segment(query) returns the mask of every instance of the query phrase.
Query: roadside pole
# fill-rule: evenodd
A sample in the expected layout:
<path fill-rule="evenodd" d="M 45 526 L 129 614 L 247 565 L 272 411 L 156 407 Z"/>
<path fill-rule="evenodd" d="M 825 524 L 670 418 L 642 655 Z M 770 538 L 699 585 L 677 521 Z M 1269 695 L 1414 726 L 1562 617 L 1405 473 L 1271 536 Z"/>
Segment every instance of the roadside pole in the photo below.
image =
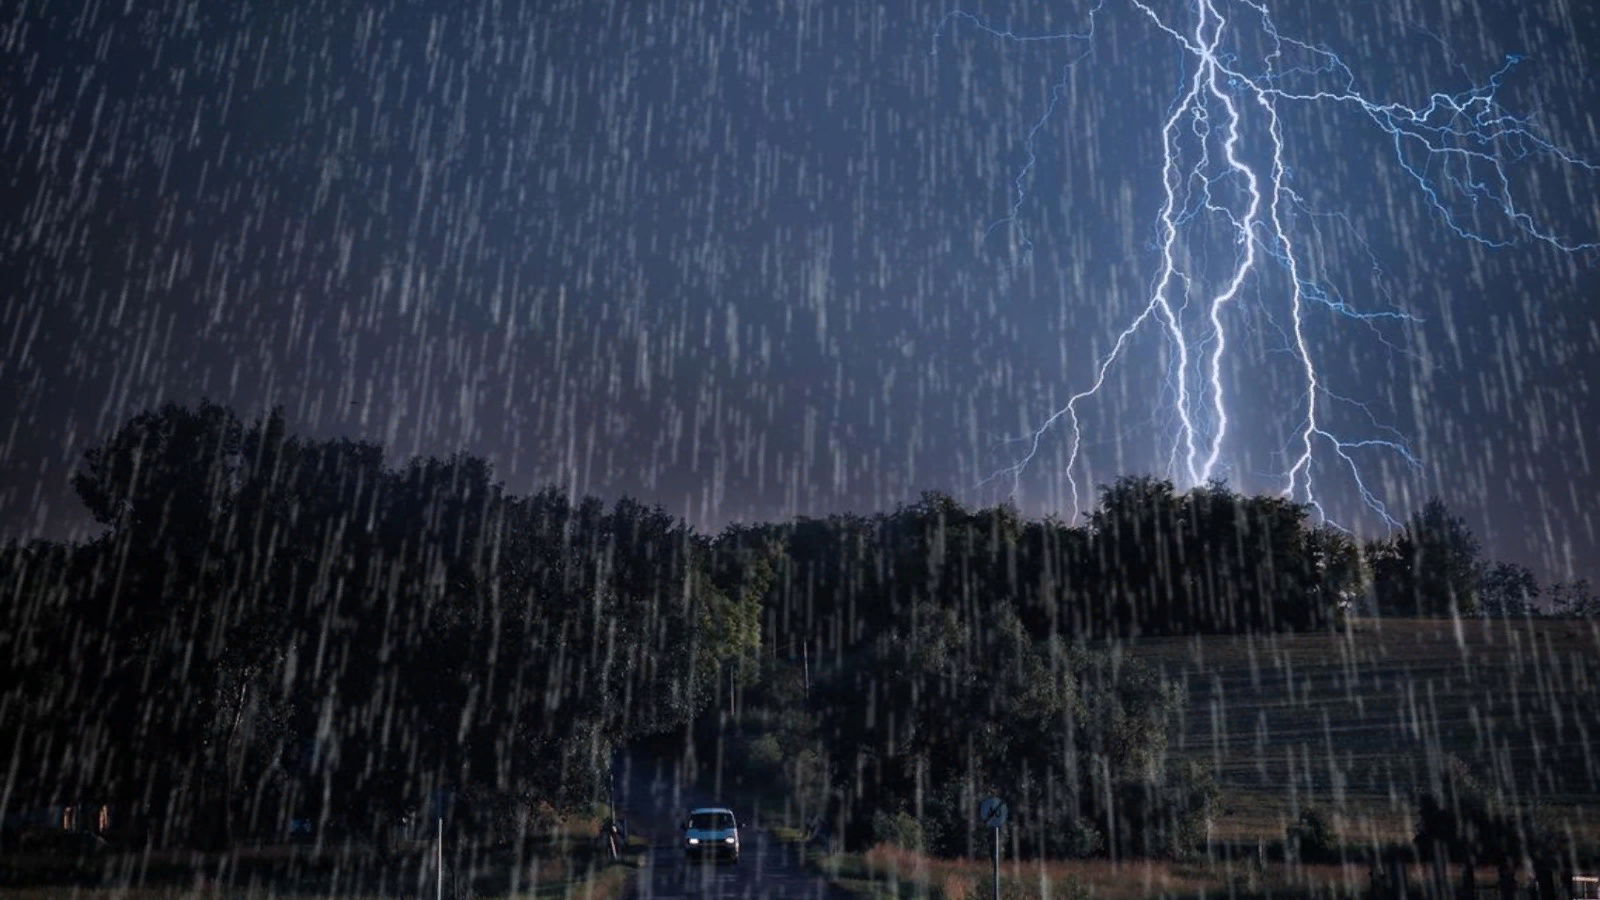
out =
<path fill-rule="evenodd" d="M 993 900 L 999 900 L 999 877 L 998 870 L 1000 855 L 1000 829 L 996 827 L 991 829 L 993 834 L 992 868 Z"/>
<path fill-rule="evenodd" d="M 1008 808 L 1005 802 L 998 797 L 992 795 L 981 803 L 979 811 L 979 820 L 993 831 L 992 852 L 992 900 L 999 900 L 1000 895 L 999 884 L 1000 829 L 1005 823 L 1008 813 Z"/>
<path fill-rule="evenodd" d="M 805 690 L 805 697 L 809 703 L 809 687 L 810 683 L 809 674 L 809 639 L 807 638 L 803 643 L 803 666 Z"/>
<path fill-rule="evenodd" d="M 438 819 L 437 843 L 436 848 L 436 900 L 442 900 L 442 875 L 443 867 L 442 844 L 442 814 Z"/>

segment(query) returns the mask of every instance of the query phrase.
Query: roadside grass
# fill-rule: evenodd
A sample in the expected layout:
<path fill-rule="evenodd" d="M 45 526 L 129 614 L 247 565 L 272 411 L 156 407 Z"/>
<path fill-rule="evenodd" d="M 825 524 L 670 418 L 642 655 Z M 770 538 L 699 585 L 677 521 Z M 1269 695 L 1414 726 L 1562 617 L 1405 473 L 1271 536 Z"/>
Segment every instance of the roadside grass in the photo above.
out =
<path fill-rule="evenodd" d="M 768 828 L 768 832 L 772 839 L 779 843 L 798 843 L 804 840 L 805 832 L 799 828 L 779 825 Z"/>
<path fill-rule="evenodd" d="M 0 900 L 167 900 L 211 900 L 215 898 L 275 900 L 375 900 L 396 896 L 391 892 L 307 891 L 256 885 L 252 886 L 160 887 L 68 886 L 0 888 Z M 638 866 L 629 860 L 609 862 L 599 868 L 547 879 L 513 892 L 480 891 L 475 885 L 471 895 L 479 897 L 501 897 L 513 900 L 621 900 L 629 891 Z M 419 896 L 431 896 L 431 890 L 420 890 Z"/>
<path fill-rule="evenodd" d="M 567 873 L 565 877 L 543 880 L 528 889 L 502 895 L 478 893 L 477 896 L 502 896 L 542 900 L 618 900 L 627 894 L 640 865 L 638 857 L 632 856 L 614 861 L 607 861 L 599 867 Z"/>
<path fill-rule="evenodd" d="M 103 853 L 86 858 L 44 854 L 6 854 L 0 873 L 0 893 L 0 900 L 27 900 L 74 897 L 95 900 L 172 900 L 179 898 L 293 898 L 305 900 L 431 895 L 435 876 L 432 841 L 406 841 L 381 858 L 371 847 L 345 845 L 320 848 L 303 845 L 264 845 L 206 854 L 174 851 Z M 523 842 L 520 853 L 513 847 L 446 847 L 444 883 L 449 894 L 465 890 L 474 896 L 517 898 L 524 900 L 619 900 L 627 893 L 649 849 L 649 842 L 632 835 L 619 860 L 609 860 L 596 850 L 595 837 L 601 818 L 573 816 L 550 824 Z"/>
<path fill-rule="evenodd" d="M 507 853 L 492 857 L 477 871 L 466 873 L 464 881 L 471 886 L 471 895 L 482 897 L 510 897 L 536 900 L 618 900 L 627 893 L 635 875 L 644 864 L 649 848 L 648 843 L 632 837 L 618 860 L 611 860 L 597 855 L 585 856 L 579 855 L 539 857 L 522 861 L 520 868 Z"/>
<path fill-rule="evenodd" d="M 1106 860 L 1006 861 L 1000 867 L 1000 900 L 1139 900 L 1143 898 L 1268 897 L 1356 900 L 1366 893 L 1369 869 L 1363 864 L 1301 865 L 1269 861 L 1264 867 L 1247 862 L 1188 862 L 1136 860 L 1116 863 Z M 994 890 L 989 860 L 934 858 L 882 844 L 864 853 L 812 854 L 812 863 L 840 888 L 867 900 L 988 900 Z M 1419 866 L 1411 875 L 1420 882 L 1425 875 Z M 1480 877 L 1489 878 L 1493 874 L 1484 869 Z"/>
<path fill-rule="evenodd" d="M 378 891 L 339 889 L 322 890 L 274 884 L 220 885 L 196 881 L 186 886 L 172 885 L 129 886 L 125 885 L 60 885 L 0 888 L 0 900 L 212 900 L 216 898 L 240 898 L 244 900 L 360 900 L 393 897 L 401 885 Z M 505 883 L 509 873 L 493 866 L 473 874 L 470 892 L 472 896 L 510 898 L 514 900 L 619 900 L 627 895 L 640 866 L 638 856 L 631 856 L 590 866 L 564 865 L 554 859 L 530 868 L 515 889 Z M 432 896 L 432 879 L 420 886 L 412 880 L 405 895 Z M 454 897 L 459 887 L 447 873 L 445 892 Z"/>

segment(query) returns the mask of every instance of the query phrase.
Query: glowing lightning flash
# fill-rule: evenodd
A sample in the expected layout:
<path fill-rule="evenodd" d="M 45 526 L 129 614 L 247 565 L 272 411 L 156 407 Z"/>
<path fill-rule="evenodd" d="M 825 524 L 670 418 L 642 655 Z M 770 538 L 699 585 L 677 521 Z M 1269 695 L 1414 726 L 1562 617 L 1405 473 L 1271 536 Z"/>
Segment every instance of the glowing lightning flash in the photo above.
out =
<path fill-rule="evenodd" d="M 1509 173 L 1493 146 L 1513 146 L 1519 159 L 1537 152 L 1593 173 L 1600 168 L 1561 150 L 1499 107 L 1494 96 L 1504 76 L 1522 58 L 1512 55 L 1485 85 L 1457 95 L 1433 94 L 1422 108 L 1370 102 L 1355 88 L 1356 78 L 1332 51 L 1280 36 L 1264 3 L 1253 0 L 1190 0 L 1196 19 L 1187 35 L 1174 28 L 1144 0 L 1101 0 L 1090 12 L 1084 33 L 1021 35 L 994 27 L 968 12 L 949 13 L 934 34 L 935 50 L 948 25 L 963 22 L 1004 41 L 1092 42 L 1096 20 L 1108 2 L 1125 2 L 1176 42 L 1194 67 L 1162 126 L 1164 200 L 1159 215 L 1160 263 L 1149 300 L 1120 333 L 1095 368 L 1092 384 L 1073 395 L 1024 440 L 1028 449 L 1019 461 L 990 477 L 1009 476 L 1014 493 L 1046 434 L 1064 418 L 1070 430 L 1066 471 L 1076 514 L 1082 503 L 1074 471 L 1083 444 L 1078 405 L 1097 394 L 1133 336 L 1153 319 L 1175 351 L 1174 411 L 1178 427 L 1171 467 L 1189 486 L 1206 483 L 1218 473 L 1229 425 L 1222 363 L 1230 347 L 1224 313 L 1266 256 L 1288 273 L 1289 341 L 1300 372 L 1304 412 L 1289 454 L 1294 459 L 1282 476 L 1284 494 L 1322 510 L 1313 487 L 1313 462 L 1324 445 L 1352 475 L 1363 503 L 1393 525 L 1386 507 L 1365 484 L 1352 451 L 1385 447 L 1416 467 L 1418 462 L 1400 438 L 1349 440 L 1334 435 L 1321 424 L 1319 399 L 1349 402 L 1325 388 L 1305 331 L 1307 303 L 1320 303 L 1339 315 L 1371 324 L 1376 318 L 1411 319 L 1398 311 L 1362 312 L 1308 279 L 1286 222 L 1286 206 L 1303 211 L 1305 203 L 1290 185 L 1279 103 L 1298 102 L 1354 107 L 1393 139 L 1399 165 L 1417 182 L 1435 213 L 1459 236 L 1491 246 L 1506 245 L 1464 226 L 1440 197 L 1440 186 L 1406 154 L 1409 147 L 1444 169 L 1451 186 L 1478 200 L 1494 200 L 1514 229 L 1568 253 L 1595 249 L 1600 243 L 1570 243 L 1540 225 L 1513 200 Z M 1203 317 L 1209 328 L 1195 336 L 1187 335 L 1183 316 L 1191 283 L 1177 259 L 1180 227 L 1192 217 L 1207 213 L 1227 221 L 1239 250 L 1231 275 L 1207 302 Z M 1219 6 L 1258 20 L 1272 47 L 1261 74 L 1245 74 L 1241 61 L 1222 48 L 1231 24 Z M 1028 159 L 1013 181 L 1015 196 L 1008 216 L 989 227 L 1015 227 L 1027 195 L 1026 181 L 1036 165 L 1035 140 L 1054 112 L 1065 81 L 1052 87 L 1048 108 L 1027 135 Z M 1255 106 L 1263 117 L 1271 161 L 1266 174 L 1240 157 L 1244 106 Z M 1284 86 L 1292 75 L 1332 76 L 1344 85 L 1335 90 L 1297 91 Z M 1211 188 L 1226 178 L 1240 185 L 1242 211 L 1214 201 Z M 1222 172 L 1212 172 L 1209 150 L 1213 114 L 1221 117 Z M 1202 141 L 1199 159 L 1186 164 L 1179 146 L 1185 122 Z M 1280 68 L 1286 50 L 1308 55 L 1317 65 Z M 1190 388 L 1191 359 L 1203 359 L 1198 390 Z M 1191 208 L 1188 186 L 1199 184 L 1201 209 Z M 1180 280 L 1184 286 L 1182 302 L 1172 297 Z M 1024 252 L 1033 244 L 1022 234 Z M 1474 178 L 1474 166 L 1487 174 Z"/>

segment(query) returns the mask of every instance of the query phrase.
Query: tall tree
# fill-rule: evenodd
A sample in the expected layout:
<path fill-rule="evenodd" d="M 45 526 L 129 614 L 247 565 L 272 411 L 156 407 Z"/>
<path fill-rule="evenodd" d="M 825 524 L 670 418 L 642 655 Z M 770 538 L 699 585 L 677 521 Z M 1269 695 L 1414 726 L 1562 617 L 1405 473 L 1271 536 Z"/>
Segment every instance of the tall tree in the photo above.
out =
<path fill-rule="evenodd" d="M 1531 570 L 1523 565 L 1501 561 L 1485 567 L 1479 583 L 1480 614 L 1492 617 L 1514 617 L 1526 615 L 1536 609 L 1540 591 L 1539 583 Z"/>
<path fill-rule="evenodd" d="M 1368 555 L 1379 614 L 1390 616 L 1443 616 L 1476 614 L 1479 602 L 1479 543 L 1463 519 L 1451 513 L 1441 500 L 1432 497 L 1395 535 L 1368 544 Z"/>
<path fill-rule="evenodd" d="M 1369 586 L 1370 576 L 1360 546 L 1352 536 L 1331 526 L 1324 525 L 1306 532 L 1306 546 L 1316 577 L 1316 594 L 1318 602 L 1326 609 L 1349 613 L 1365 594 Z"/>

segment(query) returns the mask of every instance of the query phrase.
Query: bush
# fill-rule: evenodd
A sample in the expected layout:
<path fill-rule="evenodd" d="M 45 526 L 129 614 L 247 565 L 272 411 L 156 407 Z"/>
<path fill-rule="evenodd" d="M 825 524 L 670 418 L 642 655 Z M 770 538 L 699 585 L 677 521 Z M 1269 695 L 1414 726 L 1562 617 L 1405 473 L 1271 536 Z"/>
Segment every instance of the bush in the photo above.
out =
<path fill-rule="evenodd" d="M 1046 827 L 1042 842 L 1042 849 L 1047 857 L 1058 858 L 1085 859 L 1099 855 L 1105 850 L 1104 835 L 1091 823 L 1075 816 L 1065 819 L 1058 827 Z"/>
<path fill-rule="evenodd" d="M 904 850 L 916 852 L 922 852 L 926 847 L 925 834 L 921 823 L 913 816 L 903 811 L 891 815 L 879 810 L 873 816 L 873 830 L 876 840 L 880 843 L 887 843 Z"/>
<path fill-rule="evenodd" d="M 1324 860 L 1334 856 L 1337 851 L 1338 838 L 1333 826 L 1323 811 L 1316 805 L 1303 808 L 1297 820 L 1286 829 L 1286 844 L 1293 858 L 1301 861 Z"/>
<path fill-rule="evenodd" d="M 1158 780 L 1126 780 L 1117 785 L 1114 792 L 1116 834 L 1112 836 L 1119 856 L 1144 856 L 1160 858 L 1178 858 L 1197 850 L 1205 843 L 1219 790 L 1209 770 L 1197 761 L 1185 760 L 1168 766 Z"/>
<path fill-rule="evenodd" d="M 776 735 L 769 733 L 765 733 L 749 741 L 747 748 L 749 760 L 762 771 L 770 771 L 775 770 L 783 763 L 785 755 Z"/>

